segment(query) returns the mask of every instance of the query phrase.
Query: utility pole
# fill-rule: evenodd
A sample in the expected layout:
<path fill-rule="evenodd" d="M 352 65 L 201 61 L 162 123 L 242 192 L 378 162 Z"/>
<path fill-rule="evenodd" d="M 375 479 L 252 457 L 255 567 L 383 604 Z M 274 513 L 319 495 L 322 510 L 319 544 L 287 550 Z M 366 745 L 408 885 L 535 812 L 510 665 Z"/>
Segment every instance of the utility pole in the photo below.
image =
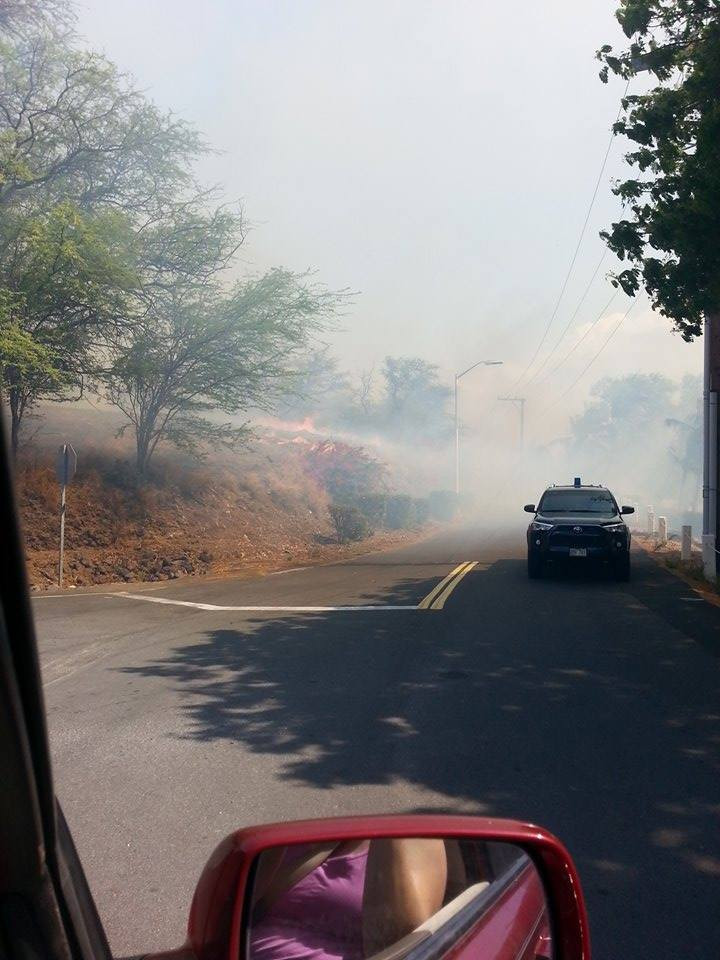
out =
<path fill-rule="evenodd" d="M 520 415 L 520 449 L 522 452 L 524 445 L 524 414 L 526 399 L 525 397 L 498 397 L 498 400 L 504 402 L 509 402 L 519 407 Z"/>
<path fill-rule="evenodd" d="M 717 575 L 717 546 L 719 534 L 718 525 L 720 513 L 718 482 L 718 394 L 720 388 L 720 313 L 708 311 L 705 316 L 704 327 L 703 430 L 703 520 L 702 543 L 703 567 L 705 578 L 712 581 Z"/>

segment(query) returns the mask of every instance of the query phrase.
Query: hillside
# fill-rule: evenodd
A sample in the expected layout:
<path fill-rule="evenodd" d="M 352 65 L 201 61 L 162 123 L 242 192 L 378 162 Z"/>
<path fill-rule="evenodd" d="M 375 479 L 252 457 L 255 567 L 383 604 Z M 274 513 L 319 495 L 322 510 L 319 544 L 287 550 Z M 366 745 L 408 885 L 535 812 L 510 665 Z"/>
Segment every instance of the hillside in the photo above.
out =
<path fill-rule="evenodd" d="M 333 449 L 302 436 L 271 434 L 258 437 L 249 448 L 234 452 L 214 453 L 205 464 L 177 454 L 159 453 L 150 482 L 138 488 L 131 468 L 132 449 L 126 440 L 107 441 L 109 422 L 96 411 L 80 412 L 56 408 L 19 460 L 16 473 L 30 584 L 35 591 L 51 588 L 57 583 L 59 489 L 52 462 L 59 437 L 72 441 L 78 453 L 78 472 L 67 493 L 64 584 L 73 587 L 113 582 L 154 581 L 194 575 L 239 574 L 325 560 L 409 539 L 411 531 L 384 531 L 358 543 L 338 545 L 328 511 L 331 499 L 308 453 Z"/>

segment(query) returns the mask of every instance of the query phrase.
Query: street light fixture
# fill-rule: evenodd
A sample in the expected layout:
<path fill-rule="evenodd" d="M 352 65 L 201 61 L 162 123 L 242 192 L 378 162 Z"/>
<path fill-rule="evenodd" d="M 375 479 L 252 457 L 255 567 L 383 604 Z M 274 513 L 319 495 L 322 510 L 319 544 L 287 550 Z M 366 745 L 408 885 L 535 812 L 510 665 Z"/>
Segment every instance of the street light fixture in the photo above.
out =
<path fill-rule="evenodd" d="M 459 497 L 460 489 L 460 431 L 458 409 L 458 384 L 460 379 L 479 366 L 493 366 L 502 365 L 504 361 L 490 361 L 482 360 L 477 362 L 461 372 L 455 374 L 454 381 L 454 409 L 455 431 L 455 492 Z"/>

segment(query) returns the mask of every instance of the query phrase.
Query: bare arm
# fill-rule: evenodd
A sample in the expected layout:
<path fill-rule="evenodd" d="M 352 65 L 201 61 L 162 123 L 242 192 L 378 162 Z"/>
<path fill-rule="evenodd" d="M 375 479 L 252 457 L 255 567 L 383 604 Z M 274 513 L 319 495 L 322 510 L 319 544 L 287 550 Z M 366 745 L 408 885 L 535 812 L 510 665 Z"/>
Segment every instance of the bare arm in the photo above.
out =
<path fill-rule="evenodd" d="M 443 902 L 447 879 L 447 858 L 443 840 L 421 839 L 375 840 L 371 842 L 368 857 L 363 903 L 363 936 L 365 955 L 369 956 L 400 939 L 439 910 Z"/>

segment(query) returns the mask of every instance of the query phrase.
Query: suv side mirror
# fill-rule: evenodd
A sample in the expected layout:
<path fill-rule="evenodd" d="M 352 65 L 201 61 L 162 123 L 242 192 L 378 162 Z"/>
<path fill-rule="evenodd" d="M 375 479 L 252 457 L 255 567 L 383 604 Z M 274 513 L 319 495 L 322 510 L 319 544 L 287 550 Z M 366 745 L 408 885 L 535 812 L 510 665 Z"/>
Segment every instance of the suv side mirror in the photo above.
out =
<path fill-rule="evenodd" d="M 534 513 L 536 512 L 536 508 L 535 504 L 526 504 L 523 508 L 525 512 L 530 513 Z"/>
<path fill-rule="evenodd" d="M 279 936 L 298 949 L 306 938 L 328 937 L 328 951 L 339 931 L 354 930 L 359 954 L 374 960 L 447 960 L 462 943 L 462 955 L 497 960 L 507 957 L 508 937 L 512 943 L 529 943 L 533 957 L 587 960 L 590 954 L 588 924 L 581 887 L 573 861 L 564 846 L 543 828 L 514 821 L 465 816 L 399 815 L 343 818 L 282 823 L 240 830 L 223 841 L 209 860 L 198 882 L 190 913 L 187 942 L 182 951 L 147 956 L 147 960 L 257 960 Z M 345 887 L 333 893 L 333 882 L 342 859 L 343 870 L 356 877 L 351 896 Z M 421 912 L 411 906 L 418 881 L 423 889 Z M 315 918 L 333 916 L 332 925 L 315 927 Z M 328 903 L 337 894 L 337 905 Z"/>
<path fill-rule="evenodd" d="M 623 515 L 634 514 L 635 508 L 632 506 L 623 505 L 621 508 L 621 514 Z"/>

